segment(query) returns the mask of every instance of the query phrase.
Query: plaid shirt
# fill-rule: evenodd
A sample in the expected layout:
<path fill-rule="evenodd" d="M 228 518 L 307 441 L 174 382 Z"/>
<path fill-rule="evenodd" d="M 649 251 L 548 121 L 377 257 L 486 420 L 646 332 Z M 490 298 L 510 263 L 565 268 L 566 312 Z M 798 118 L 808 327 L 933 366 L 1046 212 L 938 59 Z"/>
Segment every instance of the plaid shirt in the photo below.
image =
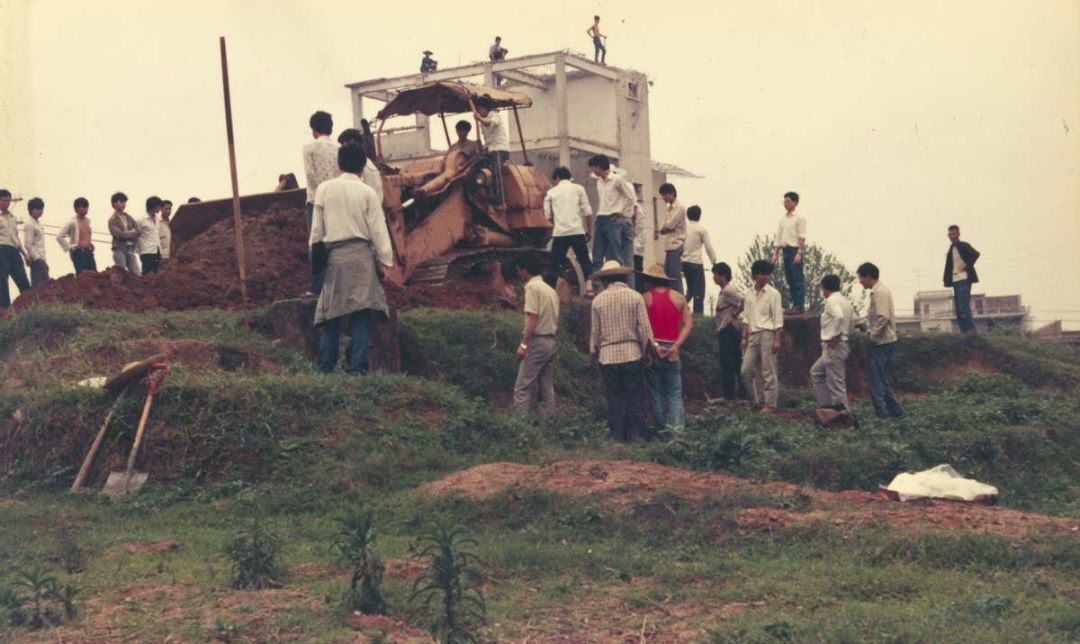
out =
<path fill-rule="evenodd" d="M 591 326 L 590 353 L 599 354 L 599 364 L 604 365 L 626 363 L 642 359 L 653 340 L 653 335 L 644 300 L 641 295 L 621 282 L 614 282 L 594 299 L 591 309 Z"/>

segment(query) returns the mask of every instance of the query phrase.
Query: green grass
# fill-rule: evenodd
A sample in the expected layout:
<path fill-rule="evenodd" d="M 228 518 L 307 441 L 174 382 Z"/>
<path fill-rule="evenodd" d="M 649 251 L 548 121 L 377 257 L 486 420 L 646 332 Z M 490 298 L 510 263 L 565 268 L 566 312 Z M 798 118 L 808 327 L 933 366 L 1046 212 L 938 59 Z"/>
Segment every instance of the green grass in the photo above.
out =
<path fill-rule="evenodd" d="M 751 508 L 820 511 L 810 498 L 750 491 L 687 501 L 668 493 L 622 505 L 601 499 L 512 489 L 485 501 L 427 497 L 420 485 L 472 465 L 501 461 L 539 464 L 577 458 L 628 459 L 836 490 L 872 490 L 898 473 L 949 463 L 962 473 L 998 486 L 1007 507 L 1080 518 L 1080 404 L 1070 391 L 1080 381 L 1076 350 L 1008 336 L 905 336 L 897 354 L 897 380 L 907 384 L 905 418 L 876 424 L 866 400 L 855 403 L 862 427 L 841 432 L 697 401 L 683 443 L 614 444 L 607 439 L 598 375 L 580 352 L 580 325 L 564 324 L 556 381 L 561 416 L 548 427 L 508 413 L 521 315 L 425 310 L 402 313 L 402 349 L 412 374 L 320 377 L 302 356 L 248 329 L 243 312 L 212 311 L 145 316 L 44 306 L 0 322 L 0 352 L 5 376 L 31 386 L 0 388 L 0 586 L 14 569 L 41 563 L 82 587 L 80 625 L 106 607 L 119 608 L 112 637 L 343 640 L 352 636 L 340 604 L 348 572 L 331 567 L 328 575 L 287 576 L 280 594 L 235 596 L 222 545 L 243 523 L 242 505 L 256 503 L 284 544 L 284 565 L 330 564 L 334 518 L 364 502 L 374 508 L 379 556 L 405 559 L 418 538 L 437 520 L 468 525 L 479 538 L 489 616 L 482 638 L 501 640 L 586 631 L 594 641 L 634 637 L 649 625 L 699 641 L 1010 641 L 1068 641 L 1080 638 L 1080 541 L 1073 535 L 1014 538 L 959 532 L 912 533 L 876 528 L 798 527 L 771 530 L 738 528 L 738 512 Z M 96 494 L 70 496 L 65 491 L 112 400 L 70 382 L 96 374 L 78 360 L 48 373 L 30 372 L 27 364 L 138 339 L 196 339 L 257 354 L 277 367 L 272 371 L 174 368 L 155 401 L 142 467 L 152 475 L 140 494 L 113 501 Z M 108 469 L 121 466 L 139 415 L 141 390 L 118 405 L 117 416 L 88 486 L 98 490 Z M 687 347 L 687 372 L 708 382 L 715 380 L 712 329 L 702 323 Z M 390 616 L 407 619 L 409 580 L 386 579 L 384 588 Z M 997 373 L 972 373 L 934 382 L 920 374 L 941 374 L 949 364 L 977 362 Z M 125 543 L 181 541 L 178 551 L 129 555 Z M 808 412 L 814 407 L 808 391 L 786 388 L 782 406 Z"/>

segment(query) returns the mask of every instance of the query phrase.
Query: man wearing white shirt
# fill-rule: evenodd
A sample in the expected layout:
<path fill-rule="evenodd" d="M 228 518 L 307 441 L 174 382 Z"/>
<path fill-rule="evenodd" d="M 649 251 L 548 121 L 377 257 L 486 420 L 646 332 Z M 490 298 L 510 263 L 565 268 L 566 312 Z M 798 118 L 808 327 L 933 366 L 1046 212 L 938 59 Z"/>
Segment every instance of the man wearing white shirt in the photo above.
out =
<path fill-rule="evenodd" d="M 754 286 L 747 292 L 744 302 L 744 319 L 740 348 L 744 353 L 741 374 L 747 392 L 752 394 L 753 402 L 760 405 L 763 413 L 775 412 L 778 401 L 778 380 L 776 370 L 776 354 L 780 351 L 783 329 L 783 311 L 780 293 L 769 284 L 774 267 L 769 261 L 759 259 L 752 264 L 751 269 Z M 763 389 L 757 385 L 759 376 L 763 384 Z"/>
<path fill-rule="evenodd" d="M 319 185 L 314 198 L 311 235 L 309 241 L 314 257 L 319 255 L 313 248 L 318 244 L 324 245 L 326 254 L 325 278 L 316 307 L 314 324 L 321 328 L 317 368 L 320 373 L 329 374 L 336 369 L 342 321 L 348 316 L 351 328 L 350 342 L 348 346 L 346 372 L 356 375 L 366 374 L 370 366 L 370 339 L 373 320 L 378 315 L 386 315 L 388 307 L 375 260 L 384 267 L 393 267 L 393 251 L 383 209 L 374 190 L 360 179 L 367 159 L 361 147 L 346 144 L 338 149 L 338 161 L 342 174 Z"/>
<path fill-rule="evenodd" d="M 601 154 L 590 158 L 589 164 L 593 177 L 597 183 L 598 203 L 595 214 L 592 257 L 595 271 L 601 270 L 603 264 L 607 259 L 617 260 L 622 267 L 632 267 L 632 257 L 627 257 L 624 250 L 628 245 L 632 251 L 633 230 L 636 226 L 637 203 L 634 189 L 623 171 L 611 164 L 609 159 Z M 627 284 L 633 289 L 636 283 L 632 272 L 627 278 Z M 630 230 L 630 240 L 623 238 Z M 629 227 L 623 224 L 629 220 Z"/>
<path fill-rule="evenodd" d="M 164 265 L 171 256 L 171 214 L 173 205 L 171 200 L 165 199 L 162 202 L 161 211 L 159 215 L 158 233 L 161 250 L 161 264 Z"/>
<path fill-rule="evenodd" d="M 136 246 L 139 254 L 141 266 L 141 275 L 147 275 L 157 272 L 159 267 L 162 255 L 158 230 L 159 221 L 158 217 L 161 207 L 162 200 L 155 196 L 150 196 L 146 202 L 147 215 L 137 221 L 139 234 Z"/>
<path fill-rule="evenodd" d="M 701 211 L 699 206 L 693 205 L 686 210 L 686 239 L 683 246 L 682 265 L 682 272 L 686 279 L 686 296 L 688 301 L 692 301 L 692 309 L 695 314 L 703 314 L 704 310 L 705 282 L 705 277 L 702 254 L 703 249 L 707 254 L 711 265 L 716 264 L 716 257 L 707 232 L 700 223 Z"/>
<path fill-rule="evenodd" d="M 510 156 L 509 133 L 502 117 L 494 108 L 494 102 L 489 96 L 485 95 L 478 98 L 475 102 L 474 117 L 479 124 L 483 142 L 494 168 L 494 187 L 496 202 L 503 203 L 502 172 L 502 165 L 508 161 Z"/>
<path fill-rule="evenodd" d="M 572 249 L 584 274 L 591 272 L 591 264 L 588 251 L 588 242 L 592 235 L 592 215 L 587 195 L 583 187 L 572 182 L 571 174 L 568 168 L 560 166 L 554 170 L 552 178 L 555 184 L 545 195 L 543 206 L 545 214 L 554 227 L 549 267 L 545 280 L 550 287 L 555 288 L 567 250 Z M 581 293 L 591 297 L 593 290 L 590 282 L 579 286 Z"/>
<path fill-rule="evenodd" d="M 659 189 L 659 193 L 666 206 L 666 214 L 659 232 L 666 235 L 663 246 L 665 251 L 664 270 L 680 294 L 684 293 L 681 267 L 687 228 L 686 210 L 678 200 L 675 186 L 669 183 L 663 183 Z"/>
<path fill-rule="evenodd" d="M 337 152 L 339 146 L 329 138 L 333 128 L 332 115 L 322 110 L 316 112 L 308 119 L 313 141 L 308 142 L 303 148 L 302 155 L 307 185 L 306 212 L 310 232 L 315 192 L 321 183 L 339 175 Z M 306 296 L 318 295 L 322 287 L 324 276 L 320 273 L 313 273 Z"/>
<path fill-rule="evenodd" d="M 821 290 L 825 303 L 820 319 L 821 354 L 810 370 L 811 379 L 819 407 L 840 410 L 847 409 L 848 403 L 846 391 L 846 361 L 850 353 L 849 339 L 854 327 L 854 313 L 852 305 L 840 292 L 840 279 L 836 274 L 825 275 L 821 282 Z"/>
<path fill-rule="evenodd" d="M 29 256 L 30 278 L 31 288 L 35 288 L 49 280 L 49 269 L 46 259 L 44 237 L 44 232 L 39 222 L 44 210 L 44 202 L 41 198 L 35 197 L 28 201 L 28 209 L 31 219 L 24 224 L 24 245 Z"/>
<path fill-rule="evenodd" d="M 793 313 L 803 313 L 805 305 L 805 280 L 803 259 L 806 237 L 806 218 L 795 212 L 799 202 L 799 195 L 794 192 L 786 192 L 783 201 L 786 213 L 779 222 L 775 239 L 772 262 L 775 266 L 782 255 L 786 281 L 788 285 Z"/>

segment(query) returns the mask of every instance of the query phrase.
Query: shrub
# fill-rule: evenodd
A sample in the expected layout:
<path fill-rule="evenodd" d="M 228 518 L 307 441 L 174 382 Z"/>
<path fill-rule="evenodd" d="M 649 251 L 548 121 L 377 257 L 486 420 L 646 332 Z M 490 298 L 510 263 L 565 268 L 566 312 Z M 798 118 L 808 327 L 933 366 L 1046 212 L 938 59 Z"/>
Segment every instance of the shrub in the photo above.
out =
<path fill-rule="evenodd" d="M 417 550 L 419 555 L 430 559 L 426 574 L 415 582 L 410 600 L 414 614 L 421 611 L 430 615 L 429 632 L 442 643 L 476 641 L 471 629 L 486 622 L 486 604 L 478 585 L 481 578 L 477 558 L 471 549 L 479 545 L 464 527 L 449 528 L 445 526 L 437 526 L 431 533 L 421 538 Z"/>
<path fill-rule="evenodd" d="M 74 618 L 77 612 L 73 597 L 80 591 L 76 586 L 69 584 L 61 584 L 59 580 L 39 565 L 27 570 L 15 570 L 15 579 L 8 587 L 0 590 L 0 608 L 6 612 L 8 623 L 13 626 L 27 626 L 34 629 L 46 628 L 60 624 L 65 617 L 69 619 Z"/>
<path fill-rule="evenodd" d="M 283 548 L 281 538 L 264 526 L 258 513 L 251 511 L 248 527 L 237 532 L 226 544 L 224 549 L 231 562 L 233 573 L 233 587 L 239 589 L 262 589 L 281 586 L 279 579 L 282 575 L 279 559 Z"/>
<path fill-rule="evenodd" d="M 336 519 L 339 529 L 333 539 L 332 549 L 338 553 L 339 563 L 351 566 L 350 588 L 346 600 L 347 607 L 350 611 L 358 610 L 366 614 L 385 614 L 386 604 L 381 592 L 381 585 L 385 568 L 379 556 L 372 549 L 375 538 L 371 509 L 365 506 L 351 514 Z"/>

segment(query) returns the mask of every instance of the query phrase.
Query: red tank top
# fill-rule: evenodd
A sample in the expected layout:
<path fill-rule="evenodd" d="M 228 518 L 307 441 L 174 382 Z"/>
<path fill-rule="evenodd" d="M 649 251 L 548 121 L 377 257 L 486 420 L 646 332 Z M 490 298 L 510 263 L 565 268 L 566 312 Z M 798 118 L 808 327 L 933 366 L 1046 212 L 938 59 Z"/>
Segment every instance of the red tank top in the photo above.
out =
<path fill-rule="evenodd" d="M 676 341 L 679 334 L 679 325 L 681 314 L 679 310 L 671 300 L 670 289 L 654 289 L 649 290 L 651 297 L 651 302 L 648 307 L 648 314 L 655 339 L 659 341 Z"/>

